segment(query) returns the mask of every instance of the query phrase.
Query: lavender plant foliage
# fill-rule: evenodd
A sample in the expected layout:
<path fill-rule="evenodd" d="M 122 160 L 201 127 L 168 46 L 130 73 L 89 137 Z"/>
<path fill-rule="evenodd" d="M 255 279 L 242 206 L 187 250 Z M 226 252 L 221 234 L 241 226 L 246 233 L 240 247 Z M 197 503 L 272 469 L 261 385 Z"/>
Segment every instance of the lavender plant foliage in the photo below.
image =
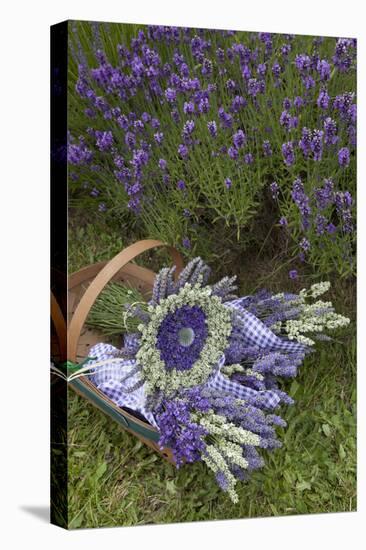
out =
<path fill-rule="evenodd" d="M 269 227 L 283 216 L 287 218 L 286 232 L 298 245 L 304 236 L 311 242 L 311 251 L 305 259 L 324 273 L 331 268 L 343 273 L 354 271 L 354 252 L 355 213 L 353 207 L 343 221 L 331 206 L 322 214 L 336 231 L 319 232 L 312 220 L 317 216 L 312 190 L 324 179 L 332 179 L 336 191 L 348 191 L 355 197 L 355 183 L 357 116 L 355 82 L 357 44 L 354 39 L 317 37 L 314 47 L 312 37 L 293 37 L 264 33 L 227 32 L 158 26 L 140 26 L 125 32 L 126 26 L 79 23 L 72 25 L 70 35 L 70 104 L 68 158 L 70 169 L 70 188 L 75 204 L 86 204 L 101 216 L 134 221 L 141 232 L 171 242 L 188 254 L 204 243 L 208 252 L 213 252 L 218 236 L 213 230 L 211 240 L 204 229 L 216 219 L 251 239 L 250 223 L 263 199 L 263 192 L 273 180 L 281 186 L 281 196 L 276 205 L 276 211 L 266 212 Z M 290 203 L 293 180 L 304 179 L 304 172 L 315 175 L 303 184 L 312 211 L 309 227 L 298 213 L 298 203 Z M 185 192 L 179 194 L 176 182 L 185 181 Z M 173 214 L 189 209 L 191 218 Z M 227 193 L 222 193 L 224 181 Z"/>

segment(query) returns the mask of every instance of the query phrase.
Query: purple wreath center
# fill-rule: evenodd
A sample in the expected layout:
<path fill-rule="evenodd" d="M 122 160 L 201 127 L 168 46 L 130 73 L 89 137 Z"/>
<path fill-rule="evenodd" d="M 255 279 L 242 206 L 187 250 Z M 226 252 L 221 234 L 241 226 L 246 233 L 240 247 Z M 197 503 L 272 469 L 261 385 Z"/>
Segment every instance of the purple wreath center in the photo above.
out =
<path fill-rule="evenodd" d="M 166 315 L 159 328 L 157 338 L 157 347 L 160 352 L 160 356 L 167 369 L 187 370 L 191 368 L 199 358 L 206 341 L 208 332 L 207 330 L 206 315 L 202 309 L 198 306 L 191 306 L 185 305 Z"/>

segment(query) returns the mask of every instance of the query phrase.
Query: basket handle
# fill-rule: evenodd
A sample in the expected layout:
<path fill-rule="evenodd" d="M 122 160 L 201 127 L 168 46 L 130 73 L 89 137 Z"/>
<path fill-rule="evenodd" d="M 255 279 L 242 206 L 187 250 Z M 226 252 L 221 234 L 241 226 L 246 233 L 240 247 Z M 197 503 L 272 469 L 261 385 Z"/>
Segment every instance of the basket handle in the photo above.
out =
<path fill-rule="evenodd" d="M 167 248 L 176 267 L 176 276 L 183 269 L 183 260 L 181 255 L 175 248 L 157 240 L 148 239 L 139 241 L 124 249 L 108 262 L 101 270 L 86 290 L 79 303 L 70 322 L 68 333 L 68 341 L 67 356 L 69 360 L 75 362 L 77 353 L 77 347 L 81 332 L 86 319 L 94 303 L 99 295 L 107 284 L 116 274 L 121 269 L 135 258 L 144 252 L 154 248 L 163 246 Z"/>
<path fill-rule="evenodd" d="M 67 329 L 65 319 L 62 312 L 60 307 L 54 295 L 51 290 L 51 319 L 53 323 L 56 333 L 59 348 L 61 362 L 66 359 L 67 351 Z"/>

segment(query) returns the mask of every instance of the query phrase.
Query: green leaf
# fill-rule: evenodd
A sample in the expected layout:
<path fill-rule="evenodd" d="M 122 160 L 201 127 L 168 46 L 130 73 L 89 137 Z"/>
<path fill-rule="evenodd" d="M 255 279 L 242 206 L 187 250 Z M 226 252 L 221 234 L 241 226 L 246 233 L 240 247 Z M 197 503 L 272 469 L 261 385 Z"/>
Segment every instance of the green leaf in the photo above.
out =
<path fill-rule="evenodd" d="M 106 462 L 102 462 L 98 467 L 91 479 L 93 483 L 96 483 L 103 475 L 106 472 L 107 468 L 107 464 Z"/>
<path fill-rule="evenodd" d="M 81 512 L 75 516 L 71 521 L 68 527 L 70 528 L 68 529 L 74 529 L 79 528 L 82 524 L 84 517 L 84 516 L 83 512 Z"/>
<path fill-rule="evenodd" d="M 177 488 L 175 484 L 174 480 L 167 480 L 166 483 L 166 488 L 168 493 L 173 495 L 177 493 Z"/>
<path fill-rule="evenodd" d="M 294 480 L 294 476 L 289 472 L 286 469 L 283 473 L 283 476 L 289 485 L 292 485 Z"/>
<path fill-rule="evenodd" d="M 293 380 L 293 381 L 290 388 L 290 395 L 293 396 L 295 395 L 298 390 L 300 386 L 300 384 L 295 380 Z"/>
<path fill-rule="evenodd" d="M 330 437 L 331 435 L 331 427 L 327 424 L 322 424 L 322 428 L 323 432 L 324 433 L 326 437 Z"/>
<path fill-rule="evenodd" d="M 346 455 L 346 453 L 342 444 L 340 444 L 339 447 L 339 455 L 342 460 L 345 459 Z"/>
<path fill-rule="evenodd" d="M 311 485 L 309 482 L 305 481 L 301 481 L 296 484 L 296 490 L 301 491 L 307 490 L 311 490 Z"/>

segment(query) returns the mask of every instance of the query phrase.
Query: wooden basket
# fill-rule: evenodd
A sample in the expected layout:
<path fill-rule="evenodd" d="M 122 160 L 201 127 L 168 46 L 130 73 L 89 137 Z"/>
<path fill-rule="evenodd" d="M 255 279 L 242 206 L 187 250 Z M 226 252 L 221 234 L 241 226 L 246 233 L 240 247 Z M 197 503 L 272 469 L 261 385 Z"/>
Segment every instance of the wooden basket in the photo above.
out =
<path fill-rule="evenodd" d="M 106 285 L 113 280 L 127 283 L 140 291 L 148 298 L 151 294 L 156 273 L 148 269 L 131 263 L 140 254 L 157 247 L 166 247 L 176 267 L 175 276 L 179 274 L 183 267 L 183 261 L 179 252 L 174 248 L 156 240 L 141 240 L 123 250 L 108 262 L 100 262 L 84 268 L 70 275 L 68 285 L 68 310 L 69 318 L 67 334 L 67 359 L 73 362 L 80 362 L 88 356 L 90 347 L 99 342 L 106 341 L 106 337 L 96 330 L 85 327 L 85 322 L 92 306 Z M 102 392 L 86 377 L 79 377 L 68 384 L 79 394 L 108 415 L 122 427 L 136 436 L 147 445 L 155 450 L 170 462 L 174 463 L 171 450 L 166 448 L 161 450 L 158 444 L 159 433 L 149 422 L 140 415 L 128 409 L 119 407 Z M 53 312 L 56 316 L 53 320 L 57 332 L 62 336 L 63 332 L 62 325 L 57 307 L 53 304 Z M 61 354 L 63 349 L 61 344 L 60 348 Z"/>

